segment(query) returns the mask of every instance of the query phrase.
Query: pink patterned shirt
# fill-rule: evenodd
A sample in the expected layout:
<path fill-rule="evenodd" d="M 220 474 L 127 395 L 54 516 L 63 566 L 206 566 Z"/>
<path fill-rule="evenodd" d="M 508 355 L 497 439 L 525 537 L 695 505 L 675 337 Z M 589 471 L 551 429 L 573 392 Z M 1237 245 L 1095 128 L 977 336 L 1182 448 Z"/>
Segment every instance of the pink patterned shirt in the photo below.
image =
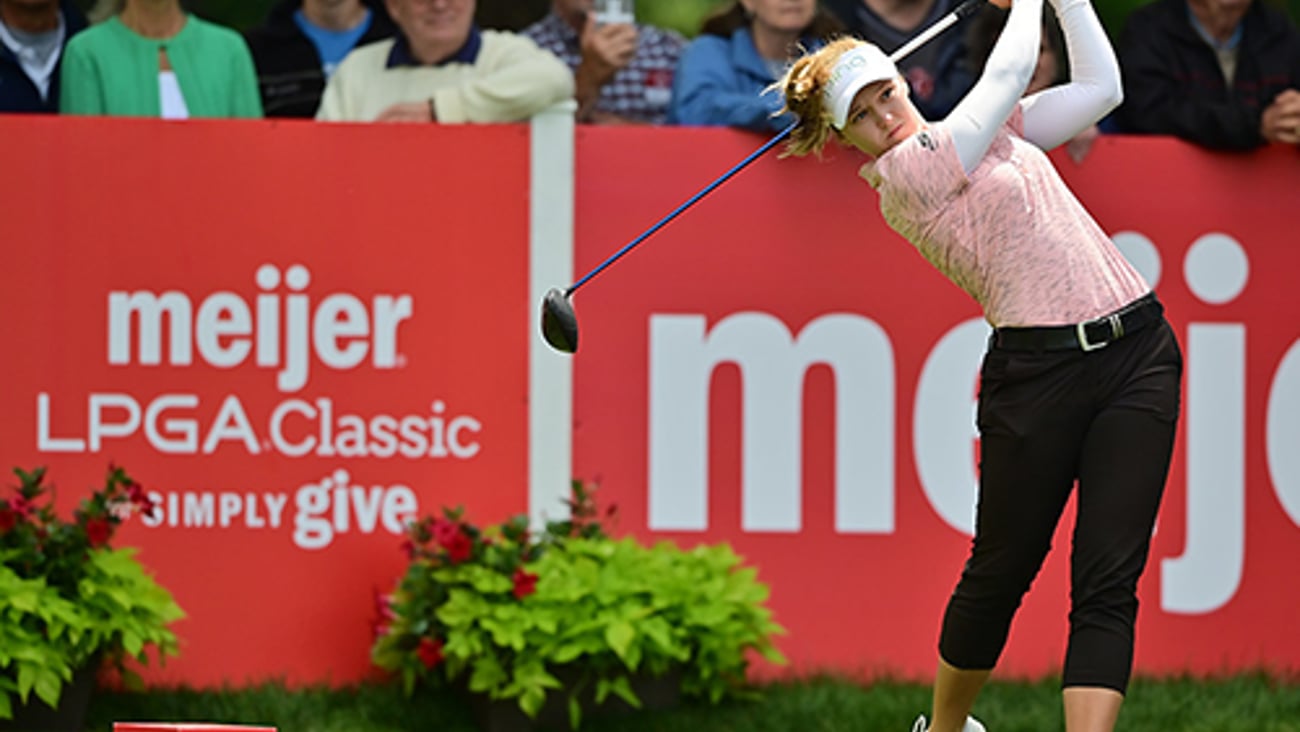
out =
<path fill-rule="evenodd" d="M 942 124 L 917 133 L 862 167 L 860 174 L 879 194 L 882 214 L 889 225 L 914 245 L 927 260 L 977 301 L 993 327 L 1073 324 L 1105 315 L 1146 294 L 1151 289 L 1067 187 L 1044 152 L 1022 138 L 1023 115 L 1018 105 L 974 170 L 967 177 L 954 147 L 952 136 Z"/>

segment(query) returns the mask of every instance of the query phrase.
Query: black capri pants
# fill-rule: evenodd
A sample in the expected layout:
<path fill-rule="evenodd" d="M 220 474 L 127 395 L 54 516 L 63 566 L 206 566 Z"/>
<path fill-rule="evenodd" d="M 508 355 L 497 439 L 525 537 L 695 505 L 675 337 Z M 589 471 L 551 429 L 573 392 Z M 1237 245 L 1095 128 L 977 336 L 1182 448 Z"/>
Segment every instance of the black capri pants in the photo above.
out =
<path fill-rule="evenodd" d="M 1061 329 L 1008 329 L 1025 338 L 1003 344 L 996 330 L 982 366 L 978 410 L 980 434 L 980 482 L 975 533 L 971 553 L 945 611 L 939 645 L 940 656 L 955 668 L 973 670 L 993 669 L 1006 642 L 1012 618 L 1040 568 L 1073 485 L 1078 482 L 1077 518 L 1072 540 L 1069 638 L 1063 673 L 1063 686 L 1099 686 L 1125 693 L 1131 673 L 1138 582 L 1147 561 L 1150 540 L 1166 480 L 1180 407 L 1182 357 L 1177 340 L 1153 294 L 1131 305 L 1146 309 L 1136 332 L 1125 332 L 1100 349 L 1069 348 L 1061 342 Z M 1057 331 L 1053 351 L 1031 336 L 1046 330 Z M 1099 340 L 1108 340 L 1109 326 L 1100 329 Z"/>

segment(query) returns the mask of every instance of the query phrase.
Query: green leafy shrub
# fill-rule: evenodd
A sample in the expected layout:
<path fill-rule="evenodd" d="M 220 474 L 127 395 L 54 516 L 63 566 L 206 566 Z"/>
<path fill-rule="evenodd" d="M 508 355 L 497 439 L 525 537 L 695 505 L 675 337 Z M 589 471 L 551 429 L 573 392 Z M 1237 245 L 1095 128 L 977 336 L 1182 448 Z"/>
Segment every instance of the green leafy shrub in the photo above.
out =
<path fill-rule="evenodd" d="M 93 663 L 106 662 L 114 665 L 127 686 L 139 686 L 139 677 L 124 664 L 129 657 L 147 663 L 149 646 L 156 649 L 160 658 L 177 653 L 177 640 L 167 626 L 184 615 L 173 599 L 140 565 L 133 549 L 113 549 L 108 545 L 116 528 L 135 512 L 154 510 L 142 487 L 119 468 L 109 467 L 105 486 L 80 503 L 71 522 L 60 519 L 54 510 L 42 468 L 30 473 L 15 469 L 21 483 L 8 498 L 0 499 L 0 720 L 13 717 L 15 700 L 24 705 L 32 694 L 51 707 L 57 706 L 63 688 L 75 671 Z"/>
<path fill-rule="evenodd" d="M 409 695 L 422 682 L 462 684 L 493 699 L 514 699 L 525 713 L 535 718 L 551 691 L 567 695 L 571 725 L 577 727 L 582 715 L 581 693 L 590 688 L 597 704 L 613 694 L 635 707 L 641 704 L 631 684 L 634 675 L 680 673 L 682 694 L 715 702 L 747 691 L 745 672 L 754 653 L 781 664 L 785 662 L 771 638 L 782 631 L 765 606 L 769 590 L 726 544 L 684 550 L 667 541 L 646 547 L 629 538 L 611 539 L 600 521 L 613 511 L 598 512 L 591 491 L 575 480 L 570 521 L 549 523 L 541 534 L 530 536 L 524 516 L 483 530 L 464 521 L 459 511 L 445 511 L 441 519 L 427 516 L 411 524 L 404 546 L 412 560 L 392 595 L 380 598 L 372 660 L 379 667 L 400 674 Z"/>

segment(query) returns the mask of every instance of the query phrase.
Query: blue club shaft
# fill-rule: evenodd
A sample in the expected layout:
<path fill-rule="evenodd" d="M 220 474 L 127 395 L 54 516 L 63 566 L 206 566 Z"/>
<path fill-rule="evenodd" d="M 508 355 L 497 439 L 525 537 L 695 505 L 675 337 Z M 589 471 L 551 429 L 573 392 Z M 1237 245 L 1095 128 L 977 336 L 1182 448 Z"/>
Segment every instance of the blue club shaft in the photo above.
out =
<path fill-rule="evenodd" d="M 797 123 L 785 128 L 759 148 L 616 252 L 564 291 L 566 298 L 588 281 L 610 266 L 683 212 L 750 164 L 792 133 Z M 987 0 L 967 0 L 891 54 L 890 59 L 896 63 L 959 21 L 971 15 L 984 5 Z"/>
<path fill-rule="evenodd" d="M 628 243 L 567 289 L 565 295 L 570 295 L 588 281 L 611 265 L 702 198 L 728 180 L 785 138 L 791 133 L 795 126 L 793 124 L 783 130 L 740 162 L 690 198 L 644 232 Z"/>

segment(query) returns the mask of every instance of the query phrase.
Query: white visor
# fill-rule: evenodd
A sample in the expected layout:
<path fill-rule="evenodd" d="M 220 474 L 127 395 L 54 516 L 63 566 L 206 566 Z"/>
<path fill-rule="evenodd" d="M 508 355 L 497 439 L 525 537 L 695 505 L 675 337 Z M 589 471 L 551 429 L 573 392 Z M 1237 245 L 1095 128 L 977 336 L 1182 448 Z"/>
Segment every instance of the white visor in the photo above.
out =
<path fill-rule="evenodd" d="M 832 124 L 838 129 L 844 129 L 850 108 L 857 93 L 864 87 L 875 82 L 894 78 L 898 73 L 896 66 L 878 47 L 869 43 L 863 43 L 845 54 L 836 62 L 824 92 L 823 100 L 826 108 L 830 110 Z"/>

